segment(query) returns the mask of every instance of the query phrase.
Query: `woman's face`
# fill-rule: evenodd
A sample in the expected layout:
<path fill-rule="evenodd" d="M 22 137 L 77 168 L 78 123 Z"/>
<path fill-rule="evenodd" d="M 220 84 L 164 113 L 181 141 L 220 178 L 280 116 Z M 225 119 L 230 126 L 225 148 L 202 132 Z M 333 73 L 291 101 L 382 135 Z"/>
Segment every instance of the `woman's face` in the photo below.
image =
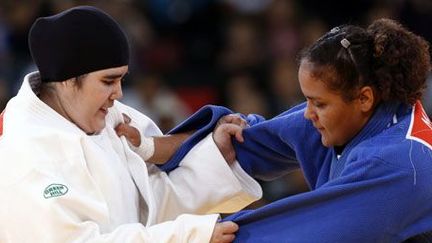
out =
<path fill-rule="evenodd" d="M 108 108 L 113 106 L 114 101 L 122 97 L 122 92 L 121 83 L 123 78 L 128 71 L 128 66 L 123 66 L 121 67 L 106 69 L 90 73 L 84 76 L 81 82 L 81 86 L 78 85 L 74 79 L 59 83 L 57 91 L 62 112 L 60 113 L 79 127 L 88 134 L 99 133 L 105 126 L 105 118 L 108 112 Z"/>
<path fill-rule="evenodd" d="M 317 77 L 312 75 L 313 64 L 306 62 L 302 62 L 299 69 L 299 80 L 302 91 L 307 101 L 307 107 L 304 114 L 305 118 L 311 121 L 314 127 L 318 130 L 321 135 L 322 144 L 327 147 L 334 146 L 342 146 L 349 142 L 361 129 L 366 123 L 371 114 L 371 110 L 365 110 L 364 102 L 359 98 L 355 98 L 351 101 L 345 101 L 339 92 L 329 89 L 324 82 Z"/>

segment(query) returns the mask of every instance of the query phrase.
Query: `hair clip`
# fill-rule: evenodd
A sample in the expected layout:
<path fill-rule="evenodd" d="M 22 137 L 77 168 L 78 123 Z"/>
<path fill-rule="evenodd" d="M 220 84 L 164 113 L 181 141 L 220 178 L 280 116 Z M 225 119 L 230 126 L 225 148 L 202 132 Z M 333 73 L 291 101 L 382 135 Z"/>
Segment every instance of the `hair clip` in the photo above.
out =
<path fill-rule="evenodd" d="M 348 47 L 352 44 L 345 38 L 343 38 L 340 42 L 342 46 L 346 49 L 348 49 Z"/>
<path fill-rule="evenodd" d="M 340 31 L 340 28 L 339 27 L 335 27 L 331 29 L 330 32 L 332 34 L 336 33 L 336 32 Z"/>

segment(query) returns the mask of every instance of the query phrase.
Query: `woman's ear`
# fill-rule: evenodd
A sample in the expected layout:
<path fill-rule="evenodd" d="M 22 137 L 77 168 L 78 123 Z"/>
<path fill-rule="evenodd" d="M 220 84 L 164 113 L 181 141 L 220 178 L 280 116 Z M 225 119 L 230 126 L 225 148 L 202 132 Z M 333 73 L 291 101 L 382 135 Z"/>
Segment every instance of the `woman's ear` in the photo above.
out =
<path fill-rule="evenodd" d="M 358 99 L 359 99 L 360 109 L 361 111 L 366 112 L 370 112 L 374 108 L 375 100 L 376 99 L 375 96 L 374 90 L 369 86 L 365 86 L 360 89 Z"/>

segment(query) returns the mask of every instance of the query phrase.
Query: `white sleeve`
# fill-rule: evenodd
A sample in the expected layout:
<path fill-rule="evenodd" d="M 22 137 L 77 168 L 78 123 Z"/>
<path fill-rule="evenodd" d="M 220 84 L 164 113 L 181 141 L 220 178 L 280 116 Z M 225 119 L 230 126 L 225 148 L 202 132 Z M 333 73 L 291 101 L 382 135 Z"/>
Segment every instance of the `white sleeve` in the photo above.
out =
<path fill-rule="evenodd" d="M 212 139 L 212 134 L 209 134 L 206 138 L 201 141 L 187 154 L 178 167 L 167 175 L 166 173 L 162 172 L 155 166 L 149 165 L 150 179 L 155 192 L 159 195 L 156 196 L 158 211 L 159 212 L 157 222 L 172 219 L 179 212 L 205 214 L 218 212 L 219 213 L 231 213 L 239 210 L 262 197 L 262 191 L 260 185 L 245 172 L 236 161 L 229 167 Z"/>
<path fill-rule="evenodd" d="M 157 219 L 154 223 L 173 219 L 180 213 L 194 213 L 203 214 L 219 212 L 224 213 L 231 213 L 239 210 L 262 197 L 262 190 L 259 184 L 245 172 L 237 162 L 229 166 L 218 149 L 212 138 L 211 133 L 191 149 L 181 162 L 179 167 L 168 174 L 159 170 L 154 164 L 147 164 L 150 177 L 150 183 L 153 189 L 156 202 Z M 126 112 L 132 119 L 136 126 L 140 131 L 142 136 L 156 136 L 161 134 L 154 123 L 147 117 L 134 109 L 117 102 L 116 104 L 121 112 Z"/>
<path fill-rule="evenodd" d="M 98 195 L 97 190 L 89 184 L 85 189 L 68 184 L 68 190 L 63 190 L 64 194 L 45 198 L 44 189 L 51 182 L 64 183 L 61 178 L 46 175 L 53 172 L 34 170 L 24 177 L 10 183 L 5 181 L 4 176 L 0 181 L 0 241 L 5 243 L 14 242 L 44 242 L 48 243 L 67 242 L 95 242 L 106 243 L 111 242 L 138 243 L 191 243 L 197 243 L 208 242 L 212 234 L 218 215 L 206 215 L 202 216 L 182 214 L 173 220 L 150 226 L 145 226 L 139 223 L 116 223 L 111 221 L 110 213 L 102 197 Z M 1 176 L 7 173 L 0 173 Z"/>

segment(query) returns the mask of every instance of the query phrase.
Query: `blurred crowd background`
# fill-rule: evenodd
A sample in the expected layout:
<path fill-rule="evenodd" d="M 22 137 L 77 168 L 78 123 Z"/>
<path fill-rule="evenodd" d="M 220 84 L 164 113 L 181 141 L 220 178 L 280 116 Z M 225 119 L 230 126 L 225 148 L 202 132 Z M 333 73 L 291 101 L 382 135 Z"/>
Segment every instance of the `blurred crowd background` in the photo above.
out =
<path fill-rule="evenodd" d="M 123 102 L 143 112 L 153 119 L 165 133 L 204 104 L 224 105 L 240 113 L 257 113 L 269 118 L 304 100 L 298 86 L 296 57 L 300 50 L 308 46 L 333 27 L 343 24 L 358 24 L 366 26 L 374 20 L 383 17 L 395 19 L 430 42 L 432 38 L 432 0 L 361 0 L 357 1 L 337 0 L 322 1 L 312 0 L 115 0 L 107 1 L 37 0 L 0 0 L 0 112 L 5 107 L 6 103 L 18 90 L 25 74 L 36 69 L 32 62 L 27 43 L 27 34 L 36 17 L 51 15 L 77 5 L 91 5 L 99 7 L 114 17 L 122 26 L 128 35 L 132 51 L 130 73 L 124 83 Z M 261 204 L 289 195 L 307 190 L 301 172 L 295 172 L 273 182 L 262 182 L 265 193 Z M 426 91 L 424 102 L 430 116 L 432 113 L 432 87 Z"/>

